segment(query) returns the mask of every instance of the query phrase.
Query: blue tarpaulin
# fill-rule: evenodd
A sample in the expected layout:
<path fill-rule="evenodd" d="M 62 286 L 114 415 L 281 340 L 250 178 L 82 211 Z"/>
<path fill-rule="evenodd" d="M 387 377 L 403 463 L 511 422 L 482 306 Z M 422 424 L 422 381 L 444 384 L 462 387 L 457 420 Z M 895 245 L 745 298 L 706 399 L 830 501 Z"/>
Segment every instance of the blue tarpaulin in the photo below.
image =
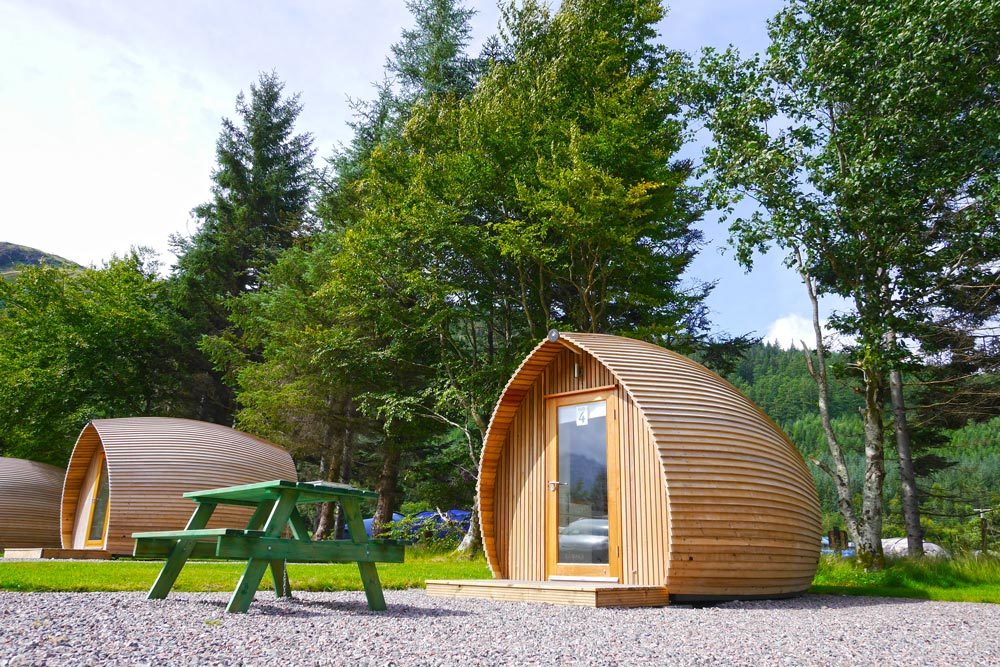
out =
<path fill-rule="evenodd" d="M 433 525 L 444 525 L 444 520 L 436 511 L 423 511 L 407 517 L 397 513 L 392 514 L 393 522 L 403 521 L 406 517 L 413 523 L 409 531 L 415 535 L 420 533 L 429 522 Z M 443 513 L 448 520 L 457 523 L 463 532 L 468 530 L 472 511 L 456 509 L 451 509 Z M 368 518 L 363 521 L 366 532 L 371 538 L 373 518 Z M 448 531 L 443 528 L 437 535 L 442 538 Z M 349 535 L 349 530 L 344 531 Z"/>

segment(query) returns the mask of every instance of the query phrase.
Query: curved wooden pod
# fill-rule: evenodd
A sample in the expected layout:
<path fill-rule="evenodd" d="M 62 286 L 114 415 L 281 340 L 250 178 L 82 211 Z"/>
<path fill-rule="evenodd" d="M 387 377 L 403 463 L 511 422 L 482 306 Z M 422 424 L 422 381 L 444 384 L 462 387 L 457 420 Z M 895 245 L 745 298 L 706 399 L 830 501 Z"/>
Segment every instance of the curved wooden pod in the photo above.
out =
<path fill-rule="evenodd" d="M 297 474 L 290 455 L 278 446 L 250 435 L 220 425 L 184 419 L 143 417 L 137 418 L 93 420 L 82 430 L 70 459 L 63 487 L 61 507 L 61 538 L 63 548 L 102 548 L 116 554 L 131 554 L 133 549 L 132 532 L 182 529 L 196 506 L 181 496 L 188 491 L 279 479 L 296 480 Z M 93 484 L 98 465 L 106 465 L 109 493 L 104 536 L 98 542 L 87 543 L 85 534 L 91 514 Z M 250 511 L 240 507 L 218 506 L 208 527 L 241 527 L 249 520 Z"/>
<path fill-rule="evenodd" d="M 494 411 L 481 458 L 478 490 L 487 560 L 495 578 L 544 580 L 545 493 L 544 396 L 554 393 L 614 386 L 620 407 L 619 432 L 621 583 L 666 586 L 672 596 L 695 598 L 777 596 L 803 592 L 810 586 L 818 561 L 821 524 L 819 501 L 807 466 L 789 439 L 758 407 L 725 380 L 694 361 L 650 343 L 609 335 L 562 333 L 557 341 L 545 340 L 530 353 L 507 384 Z"/>
<path fill-rule="evenodd" d="M 0 550 L 11 548 L 58 548 L 60 544 L 59 527 L 60 495 L 65 471 L 55 466 L 21 459 L 0 457 L 0 538 Z"/>

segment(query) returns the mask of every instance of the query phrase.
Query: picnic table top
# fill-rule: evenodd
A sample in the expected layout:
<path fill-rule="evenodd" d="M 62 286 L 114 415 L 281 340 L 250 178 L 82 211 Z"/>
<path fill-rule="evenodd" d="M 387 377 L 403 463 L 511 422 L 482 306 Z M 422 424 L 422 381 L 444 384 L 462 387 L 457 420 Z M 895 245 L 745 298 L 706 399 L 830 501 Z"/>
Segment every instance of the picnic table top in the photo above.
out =
<path fill-rule="evenodd" d="M 295 503 L 320 503 L 352 498 L 362 499 L 377 498 L 377 493 L 344 485 L 337 485 L 314 482 L 300 482 L 284 480 L 274 480 L 263 482 L 204 490 L 192 491 L 182 495 L 187 498 L 200 502 L 215 502 L 225 504 L 239 504 L 256 505 L 265 501 L 277 500 L 285 492 L 292 490 L 297 492 Z"/>

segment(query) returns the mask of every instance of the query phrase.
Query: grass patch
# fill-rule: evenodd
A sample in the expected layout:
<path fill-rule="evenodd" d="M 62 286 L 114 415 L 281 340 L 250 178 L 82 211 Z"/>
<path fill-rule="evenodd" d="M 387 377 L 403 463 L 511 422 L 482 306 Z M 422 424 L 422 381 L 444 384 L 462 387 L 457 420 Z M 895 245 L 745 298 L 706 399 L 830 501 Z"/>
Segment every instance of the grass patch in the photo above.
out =
<path fill-rule="evenodd" d="M 53 561 L 5 563 L 0 559 L 0 590 L 28 592 L 71 592 L 148 591 L 162 567 L 162 561 Z M 482 557 L 473 560 L 459 559 L 447 554 L 430 554 L 408 549 L 405 564 L 377 564 L 382 584 L 385 589 L 423 588 L 427 579 L 473 579 L 490 578 L 490 573 Z M 292 564 L 287 568 L 293 591 L 332 591 L 363 590 L 356 564 Z M 245 562 L 189 562 L 183 569 L 173 590 L 185 592 L 231 592 L 243 571 Z M 269 589 L 272 585 L 269 572 L 261 583 L 261 590 Z"/>
<path fill-rule="evenodd" d="M 944 601 L 1000 603 L 1000 560 L 994 558 L 914 559 L 891 560 L 883 571 L 867 572 L 850 561 L 827 556 L 821 558 L 819 568 L 810 592 L 823 594 L 898 597 Z"/>
<path fill-rule="evenodd" d="M 1000 603 L 1000 560 L 964 558 L 945 560 L 893 560 L 884 571 L 867 572 L 849 561 L 832 557 L 823 557 L 810 592 L 823 594 L 910 598 L 947 601 Z M 0 559 L 0 590 L 31 592 L 47 591 L 64 592 L 147 591 L 161 569 L 162 561 L 76 561 L 4 562 Z M 423 588 L 427 579 L 486 579 L 490 574 L 482 557 L 473 560 L 457 559 L 449 553 L 430 553 L 410 548 L 404 564 L 377 564 L 381 580 L 385 589 Z M 357 568 L 355 564 L 291 564 L 288 569 L 293 591 L 334 591 L 363 590 Z M 239 562 L 191 562 L 183 569 L 174 590 L 186 592 L 232 592 L 246 564 Z M 270 575 L 265 574 L 261 590 L 271 588 Z"/>

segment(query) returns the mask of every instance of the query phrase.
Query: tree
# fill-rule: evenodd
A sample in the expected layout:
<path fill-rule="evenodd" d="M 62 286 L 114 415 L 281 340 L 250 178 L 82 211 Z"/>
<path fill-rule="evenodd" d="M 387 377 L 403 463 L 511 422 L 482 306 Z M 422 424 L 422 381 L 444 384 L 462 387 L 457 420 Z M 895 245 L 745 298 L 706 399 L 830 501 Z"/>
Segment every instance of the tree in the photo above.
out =
<path fill-rule="evenodd" d="M 237 123 L 225 118 L 216 148 L 217 166 L 213 173 L 213 199 L 192 211 L 201 225 L 190 239 L 176 236 L 172 239 L 178 259 L 172 281 L 176 306 L 189 323 L 189 336 L 196 344 L 202 336 L 215 336 L 227 330 L 231 324 L 226 306 L 229 299 L 259 288 L 262 274 L 309 224 L 308 207 L 311 196 L 314 151 L 310 134 L 295 134 L 294 124 L 301 110 L 299 96 L 283 97 L 284 85 L 274 73 L 262 73 L 256 84 L 251 84 L 249 99 L 241 92 L 236 100 Z M 223 422 L 230 421 L 234 406 L 231 392 L 214 372 L 208 390 L 196 400 L 201 404 L 200 418 Z M 192 365 L 205 374 L 212 370 L 194 349 L 190 351 Z"/>
<path fill-rule="evenodd" d="M 394 369 L 408 369 L 416 381 L 401 384 L 394 375 L 390 392 L 369 392 L 367 404 L 385 415 L 426 419 L 464 434 L 473 466 L 477 463 L 490 412 L 504 381 L 527 350 L 553 326 L 627 334 L 690 349 L 704 324 L 701 302 L 706 289 L 682 286 L 682 274 L 697 248 L 698 233 L 690 227 L 699 214 L 697 198 L 684 184 L 691 167 L 672 158 L 683 141 L 683 126 L 676 114 L 680 58 L 653 43 L 655 23 L 663 14 L 655 1 L 624 7 L 612 2 L 567 2 L 552 16 L 535 3 L 506 8 L 506 58 L 495 61 L 470 96 L 432 95 L 414 104 L 402 132 L 372 149 L 365 176 L 358 181 L 358 219 L 343 235 L 342 250 L 334 260 L 335 278 L 325 287 L 333 303 L 340 304 L 371 369 L 390 362 Z"/>
<path fill-rule="evenodd" d="M 736 52 L 705 52 L 698 108 L 716 141 L 706 153 L 706 164 L 714 176 L 712 200 L 729 211 L 739 198 L 751 196 L 760 207 L 753 215 L 736 218 L 731 228 L 740 261 L 749 266 L 754 251 L 773 243 L 788 251 L 788 262 L 801 273 L 813 306 L 821 413 L 825 413 L 825 350 L 819 325 L 818 298 L 827 292 L 848 298 L 853 308 L 831 319 L 835 329 L 855 337 L 850 367 L 857 375 L 864 397 L 866 468 L 861 515 L 854 518 L 833 430 L 827 430 L 845 520 L 868 565 L 880 566 L 885 400 L 893 398 L 909 542 L 916 552 L 921 541 L 915 484 L 911 472 L 901 374 L 910 356 L 905 340 L 914 340 L 945 292 L 967 281 L 977 285 L 996 257 L 998 176 L 996 78 L 998 11 L 994 3 L 950 0 L 928 3 L 914 0 L 877 8 L 835 0 L 798 0 L 769 22 L 772 43 L 765 59 L 741 60 Z"/>
<path fill-rule="evenodd" d="M 472 90 L 479 67 L 479 62 L 465 54 L 471 33 L 470 20 L 475 13 L 456 0 L 407 0 L 406 5 L 414 19 L 414 27 L 403 31 L 401 40 L 391 47 L 392 57 L 386 62 L 386 71 L 393 75 L 400 88 L 404 118 L 406 109 L 419 100 L 442 95 L 466 96 Z"/>
<path fill-rule="evenodd" d="M 180 347 L 176 319 L 165 298 L 165 287 L 147 253 L 136 251 L 124 258 L 114 258 L 102 268 L 77 270 L 42 266 L 25 268 L 14 280 L 0 282 L 0 454 L 65 465 L 80 429 L 91 419 L 153 415 L 170 416 L 184 409 L 175 400 L 183 375 L 176 361 Z"/>
<path fill-rule="evenodd" d="M 297 247 L 285 252 L 278 263 L 264 273 L 262 288 L 230 302 L 233 321 L 241 334 L 213 338 L 206 349 L 219 368 L 232 368 L 230 377 L 239 389 L 238 423 L 282 442 L 299 442 L 305 457 L 318 457 L 330 479 L 347 482 L 352 475 L 375 486 L 380 496 L 375 518 L 375 531 L 389 520 L 402 495 L 398 485 L 401 460 L 415 444 L 435 437 L 442 424 L 414 417 L 414 406 L 421 404 L 420 395 L 429 393 L 421 350 L 411 346 L 409 330 L 421 330 L 419 319 L 393 320 L 389 302 L 378 298 L 379 282 L 366 282 L 369 272 L 356 281 L 362 261 L 381 268 L 391 255 L 376 247 L 372 256 L 341 256 L 343 246 L 364 214 L 370 195 L 364 190 L 373 154 L 384 143 L 399 137 L 411 107 L 435 95 L 462 95 L 471 89 L 474 66 L 464 52 L 471 14 L 454 1 L 410 2 L 415 24 L 393 48 L 394 57 L 387 63 L 387 78 L 377 87 L 374 101 L 355 103 L 354 139 L 331 158 L 332 173 L 316 210 L 324 228 Z M 316 533 L 322 534 L 323 514 Z"/>

